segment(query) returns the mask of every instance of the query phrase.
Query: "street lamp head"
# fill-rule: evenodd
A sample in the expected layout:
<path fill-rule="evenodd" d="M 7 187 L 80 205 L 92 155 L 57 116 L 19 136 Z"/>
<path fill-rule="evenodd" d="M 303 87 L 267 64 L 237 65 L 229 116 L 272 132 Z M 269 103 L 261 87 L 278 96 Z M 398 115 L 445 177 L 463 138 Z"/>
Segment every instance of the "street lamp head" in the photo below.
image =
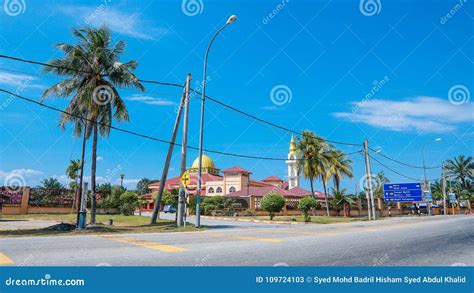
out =
<path fill-rule="evenodd" d="M 436 138 L 435 141 L 438 142 L 442 140 L 442 138 Z"/>
<path fill-rule="evenodd" d="M 228 19 L 226 23 L 228 25 L 233 23 L 237 18 L 237 16 L 235 15 L 231 15 Z"/>

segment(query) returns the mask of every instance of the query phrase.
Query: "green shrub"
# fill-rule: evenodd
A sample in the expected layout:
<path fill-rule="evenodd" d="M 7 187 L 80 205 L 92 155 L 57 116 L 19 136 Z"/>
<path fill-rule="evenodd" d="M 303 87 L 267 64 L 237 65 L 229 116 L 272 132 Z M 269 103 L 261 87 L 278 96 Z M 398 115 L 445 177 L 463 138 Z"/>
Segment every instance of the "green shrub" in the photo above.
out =
<path fill-rule="evenodd" d="M 125 192 L 120 195 L 119 200 L 120 198 L 120 210 L 123 215 L 133 215 L 135 209 L 139 207 L 140 203 L 140 202 L 139 198 L 137 194 L 132 192 Z"/>
<path fill-rule="evenodd" d="M 222 196 L 207 196 L 202 198 L 201 209 L 203 214 L 206 215 L 210 215 L 213 211 L 223 209 L 225 205 L 225 198 Z"/>
<path fill-rule="evenodd" d="M 312 208 L 316 208 L 317 206 L 317 200 L 310 196 L 306 196 L 308 197 L 305 197 L 299 201 L 298 208 L 299 209 L 303 212 L 303 217 L 305 222 L 310 222 L 311 220 L 311 218 L 308 213 Z"/>
<path fill-rule="evenodd" d="M 285 199 L 280 195 L 276 193 L 272 192 L 270 192 L 261 199 L 260 203 L 260 207 L 264 210 L 269 212 L 270 216 L 270 220 L 273 220 L 274 216 L 274 214 L 280 212 L 283 208 L 285 204 Z"/>

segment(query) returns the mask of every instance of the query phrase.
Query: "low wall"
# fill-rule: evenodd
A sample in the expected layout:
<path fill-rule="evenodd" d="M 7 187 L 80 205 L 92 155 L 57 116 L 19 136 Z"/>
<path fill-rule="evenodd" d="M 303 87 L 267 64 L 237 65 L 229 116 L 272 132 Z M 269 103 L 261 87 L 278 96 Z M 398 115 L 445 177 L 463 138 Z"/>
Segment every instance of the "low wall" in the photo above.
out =
<path fill-rule="evenodd" d="M 22 214 L 21 211 L 21 206 L 19 205 L 2 205 L 1 210 L 1 214 L 4 215 L 18 215 Z"/>
<path fill-rule="evenodd" d="M 69 207 L 28 207 L 26 211 L 26 214 L 67 214 L 71 213 L 72 209 Z M 25 214 L 21 209 L 21 205 L 3 205 L 1 209 L 1 214 L 4 215 L 16 215 Z"/>

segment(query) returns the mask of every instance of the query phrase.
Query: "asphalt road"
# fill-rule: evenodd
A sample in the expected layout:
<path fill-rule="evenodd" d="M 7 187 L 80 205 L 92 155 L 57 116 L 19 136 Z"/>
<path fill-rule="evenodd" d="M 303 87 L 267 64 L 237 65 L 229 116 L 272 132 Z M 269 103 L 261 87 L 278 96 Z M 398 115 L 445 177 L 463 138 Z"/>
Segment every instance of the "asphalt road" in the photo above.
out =
<path fill-rule="evenodd" d="M 121 234 L 110 236 L 94 236 L 90 235 L 42 237 L 0 238 L 0 262 L 4 265 L 22 265 L 31 266 L 40 265 L 73 266 L 81 265 L 96 266 L 121 266 L 128 265 L 145 266 L 235 266 L 239 265 L 260 266 L 332 266 L 336 265 L 363 266 L 413 266 L 430 265 L 435 266 L 474 265 L 474 216 L 458 216 L 412 217 L 394 218 L 371 222 L 356 222 L 340 224 L 297 225 L 254 223 L 203 219 L 202 223 L 211 227 L 207 230 L 195 232 L 175 233 Z"/>

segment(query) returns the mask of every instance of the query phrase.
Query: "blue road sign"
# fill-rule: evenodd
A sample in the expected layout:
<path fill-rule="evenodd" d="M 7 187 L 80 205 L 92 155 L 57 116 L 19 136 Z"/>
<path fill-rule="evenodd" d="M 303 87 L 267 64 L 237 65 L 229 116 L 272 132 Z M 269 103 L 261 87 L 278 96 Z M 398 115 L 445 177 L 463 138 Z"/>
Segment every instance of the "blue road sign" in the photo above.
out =
<path fill-rule="evenodd" d="M 384 202 L 422 202 L 422 191 L 420 183 L 398 183 L 396 184 L 384 184 Z"/>
<path fill-rule="evenodd" d="M 424 197 L 425 201 L 431 203 L 432 201 L 432 194 L 430 193 L 425 193 Z"/>
<path fill-rule="evenodd" d="M 452 203 L 456 202 L 456 197 L 455 193 L 450 193 L 448 194 L 449 196 L 449 201 Z"/>

